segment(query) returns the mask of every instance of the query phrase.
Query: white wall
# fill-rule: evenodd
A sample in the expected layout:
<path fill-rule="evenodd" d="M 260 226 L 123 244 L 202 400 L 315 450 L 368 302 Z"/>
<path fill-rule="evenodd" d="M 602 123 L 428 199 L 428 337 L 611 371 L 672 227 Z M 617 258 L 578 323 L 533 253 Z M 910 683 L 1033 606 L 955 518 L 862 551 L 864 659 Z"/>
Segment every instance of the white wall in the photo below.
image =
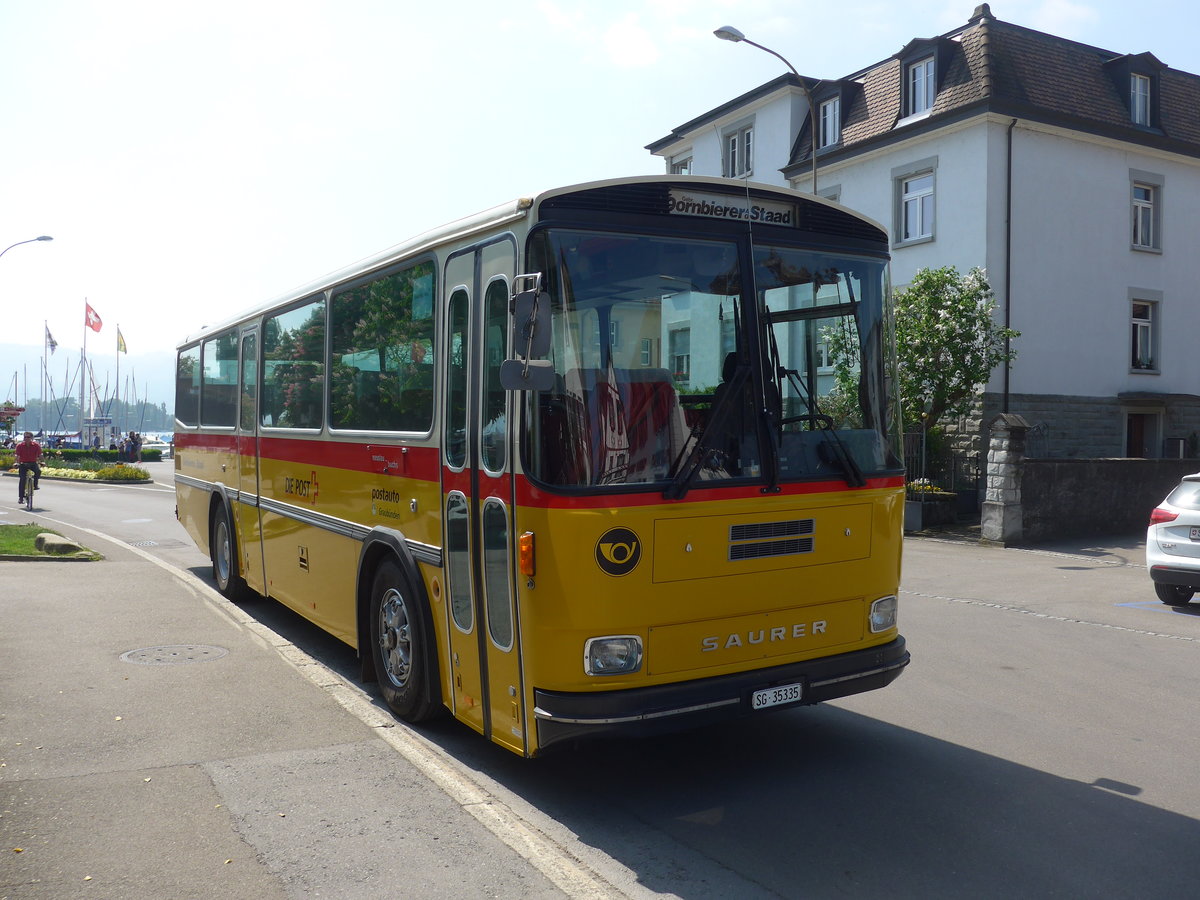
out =
<path fill-rule="evenodd" d="M 1194 336 L 1200 332 L 1200 256 L 1191 245 L 1200 223 L 1200 164 L 1133 151 L 1127 147 L 1017 128 L 1014 145 L 1012 325 L 1023 332 L 1011 385 L 1012 391 L 1110 397 L 1123 392 L 1196 393 L 1200 385 L 1200 360 L 1194 350 Z M 1131 250 L 1130 168 L 1164 175 L 1162 254 Z M 1130 288 L 1161 292 L 1159 375 L 1130 372 Z"/>

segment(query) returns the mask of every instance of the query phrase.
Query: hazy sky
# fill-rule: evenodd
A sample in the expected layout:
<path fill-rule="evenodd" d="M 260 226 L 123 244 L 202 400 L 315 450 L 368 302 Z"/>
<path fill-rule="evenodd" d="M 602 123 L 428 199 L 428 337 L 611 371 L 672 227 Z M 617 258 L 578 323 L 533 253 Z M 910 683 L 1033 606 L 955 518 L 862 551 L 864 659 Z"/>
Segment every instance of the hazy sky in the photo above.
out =
<path fill-rule="evenodd" d="M 836 4 L 786 0 L 538 0 L 415 2 L 388 0 L 0 0 L 0 248 L 46 233 L 55 240 L 15 247 L 0 260 L 0 342 L 42 346 L 44 320 L 63 349 L 76 356 L 83 337 L 85 297 L 104 320 L 102 333 L 88 332 L 88 353 L 114 359 L 118 324 L 131 354 L 170 350 L 182 336 L 429 228 L 542 188 L 609 177 L 662 172 L 662 162 L 642 149 L 676 126 L 784 72 L 776 59 L 752 47 L 717 41 L 711 30 L 728 23 L 786 55 L 803 74 L 834 79 L 886 58 L 916 37 L 932 37 L 965 23 L 977 5 L 969 0 L 845 0 Z M 1190 0 L 1000 0 L 991 6 L 996 17 L 1123 53 L 1149 51 L 1174 68 L 1200 73 L 1200 13 Z M 0 392 L 12 375 L 0 357 Z"/>

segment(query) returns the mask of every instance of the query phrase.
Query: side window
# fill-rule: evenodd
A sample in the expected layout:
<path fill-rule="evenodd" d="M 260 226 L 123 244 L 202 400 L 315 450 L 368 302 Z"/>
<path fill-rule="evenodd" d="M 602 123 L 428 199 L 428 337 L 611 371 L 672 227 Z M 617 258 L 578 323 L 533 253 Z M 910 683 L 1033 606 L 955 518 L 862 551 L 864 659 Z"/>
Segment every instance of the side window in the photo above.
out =
<path fill-rule="evenodd" d="M 485 295 L 484 326 L 483 421 L 481 435 L 483 464 L 489 471 L 498 472 L 504 469 L 506 462 L 507 408 L 508 392 L 500 385 L 499 368 L 508 355 L 508 333 L 507 318 L 509 290 L 506 281 L 496 280 L 489 284 Z"/>
<path fill-rule="evenodd" d="M 200 349 L 198 345 L 180 350 L 177 359 L 175 409 L 175 416 L 182 424 L 194 426 L 199 424 L 200 378 L 201 373 L 200 360 Z"/>
<path fill-rule="evenodd" d="M 242 340 L 242 354 L 241 365 L 242 371 L 239 422 L 239 427 L 242 432 L 253 434 L 256 427 L 257 377 L 258 362 L 257 355 L 257 335 L 248 333 Z"/>
<path fill-rule="evenodd" d="M 203 426 L 233 427 L 237 422 L 238 340 L 236 333 L 229 332 L 204 341 L 202 345 L 202 371 L 200 421 Z"/>
<path fill-rule="evenodd" d="M 325 300 L 323 296 L 300 306 L 267 318 L 264 323 L 262 341 L 263 369 L 260 420 L 262 425 L 270 427 L 316 429 L 321 427 L 325 376 Z"/>
<path fill-rule="evenodd" d="M 429 261 L 334 294 L 330 308 L 331 355 L 330 364 L 330 419 L 332 428 L 347 429 L 426 432 L 432 427 L 434 396 L 434 265 Z"/>

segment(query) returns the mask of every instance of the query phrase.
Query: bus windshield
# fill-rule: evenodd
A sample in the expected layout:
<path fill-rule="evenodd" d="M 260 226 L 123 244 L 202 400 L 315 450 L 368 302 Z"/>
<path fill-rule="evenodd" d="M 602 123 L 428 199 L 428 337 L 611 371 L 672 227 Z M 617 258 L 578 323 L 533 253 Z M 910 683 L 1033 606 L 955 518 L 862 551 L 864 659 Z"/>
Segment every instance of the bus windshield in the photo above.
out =
<path fill-rule="evenodd" d="M 882 349 L 886 263 L 787 247 L 755 246 L 752 257 L 742 256 L 739 241 L 547 228 L 531 238 L 530 269 L 540 272 L 551 300 L 554 388 L 529 395 L 528 473 L 544 484 L 561 487 L 670 485 L 844 476 L 846 469 L 876 473 L 895 464 L 887 450 Z M 754 259 L 753 279 L 743 279 L 743 261 Z"/>

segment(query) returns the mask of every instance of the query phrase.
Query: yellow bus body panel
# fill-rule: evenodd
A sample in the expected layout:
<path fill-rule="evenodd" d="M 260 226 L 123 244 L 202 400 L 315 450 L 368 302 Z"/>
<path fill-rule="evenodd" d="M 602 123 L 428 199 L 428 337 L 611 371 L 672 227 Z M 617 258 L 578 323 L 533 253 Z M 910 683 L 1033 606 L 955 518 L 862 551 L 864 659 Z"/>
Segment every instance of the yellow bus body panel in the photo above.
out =
<path fill-rule="evenodd" d="M 872 634 L 866 624 L 870 603 L 897 592 L 899 586 L 903 487 L 774 497 L 704 503 L 670 504 L 612 510 L 520 509 L 518 529 L 535 532 L 538 573 L 531 588 L 519 581 L 529 699 L 534 689 L 587 692 L 657 685 L 799 661 L 885 644 L 897 638 L 897 628 Z M 761 526 L 812 519 L 812 551 L 730 561 L 730 525 Z M 590 637 L 637 634 L 643 641 L 645 656 L 640 671 L 629 675 L 587 676 L 583 666 L 584 645 Z M 641 541 L 641 559 L 628 574 L 615 577 L 602 571 L 596 561 L 597 545 L 611 527 L 630 529 Z"/>

